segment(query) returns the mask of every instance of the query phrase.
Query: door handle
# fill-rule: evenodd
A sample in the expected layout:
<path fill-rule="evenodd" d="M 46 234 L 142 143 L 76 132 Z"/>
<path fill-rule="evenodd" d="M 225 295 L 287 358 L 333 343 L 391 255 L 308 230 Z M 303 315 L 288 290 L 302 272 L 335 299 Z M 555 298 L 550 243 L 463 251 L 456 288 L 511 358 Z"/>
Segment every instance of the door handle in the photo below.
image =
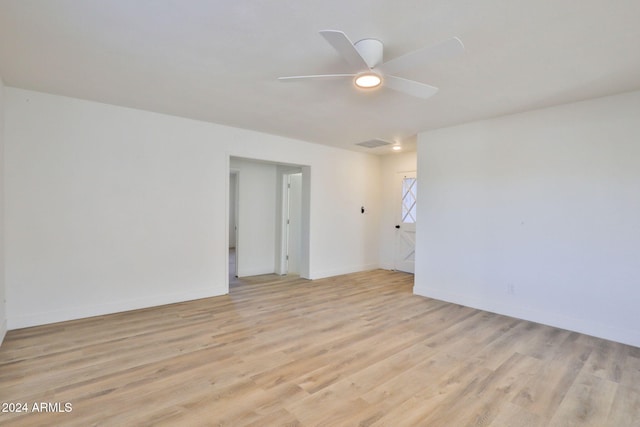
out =
<path fill-rule="evenodd" d="M 401 228 L 400 225 L 395 225 L 396 230 L 397 229 L 400 229 Z"/>

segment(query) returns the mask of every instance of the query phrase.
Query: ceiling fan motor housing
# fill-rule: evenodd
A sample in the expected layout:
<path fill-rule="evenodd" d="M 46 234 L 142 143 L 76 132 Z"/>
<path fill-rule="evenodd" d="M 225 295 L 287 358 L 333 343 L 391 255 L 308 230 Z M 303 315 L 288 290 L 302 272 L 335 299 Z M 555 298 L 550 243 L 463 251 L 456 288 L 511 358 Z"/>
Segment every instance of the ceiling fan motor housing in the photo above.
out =
<path fill-rule="evenodd" d="M 371 38 L 366 38 L 354 43 L 354 46 L 358 52 L 362 57 L 371 69 L 383 63 L 383 43 L 379 40 Z"/>

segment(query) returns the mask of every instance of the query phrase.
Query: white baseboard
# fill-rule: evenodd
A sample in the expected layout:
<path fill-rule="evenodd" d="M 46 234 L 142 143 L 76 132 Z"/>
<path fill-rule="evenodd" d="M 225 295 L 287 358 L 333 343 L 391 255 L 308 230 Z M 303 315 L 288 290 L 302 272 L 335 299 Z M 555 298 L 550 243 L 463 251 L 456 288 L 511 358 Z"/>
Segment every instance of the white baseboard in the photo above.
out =
<path fill-rule="evenodd" d="M 357 266 L 347 267 L 338 269 L 328 270 L 318 272 L 314 272 L 310 274 L 310 279 L 313 280 L 336 276 L 353 273 L 372 270 L 380 268 L 378 263 L 374 264 L 369 264 Z"/>
<path fill-rule="evenodd" d="M 395 270 L 395 266 L 391 263 L 390 264 L 386 263 L 381 263 L 378 267 L 378 268 L 386 270 Z"/>
<path fill-rule="evenodd" d="M 426 287 L 414 286 L 414 294 L 495 313 L 560 328 L 630 345 L 640 347 L 640 329 L 616 328 L 586 319 L 573 318 L 559 313 L 541 311 L 493 300 L 489 301 Z"/>
<path fill-rule="evenodd" d="M 240 271 L 238 271 L 238 277 L 248 277 L 260 275 L 272 274 L 276 274 L 275 269 L 271 268 L 262 269 L 258 268 L 259 269 L 252 269 Z"/>
<path fill-rule="evenodd" d="M 10 330 L 78 319 L 139 309 L 162 305 L 175 303 L 222 295 L 225 293 L 216 293 L 210 288 L 206 288 L 183 293 L 175 293 L 156 296 L 102 304 L 88 305 L 45 312 L 35 313 L 10 317 L 6 324 Z"/>

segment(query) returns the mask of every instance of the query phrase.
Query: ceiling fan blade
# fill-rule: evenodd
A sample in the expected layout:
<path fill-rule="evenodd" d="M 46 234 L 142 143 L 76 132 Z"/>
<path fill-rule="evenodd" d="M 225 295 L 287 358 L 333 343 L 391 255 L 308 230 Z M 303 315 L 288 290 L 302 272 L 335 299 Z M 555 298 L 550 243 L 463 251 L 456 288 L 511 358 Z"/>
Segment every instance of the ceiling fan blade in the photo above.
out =
<path fill-rule="evenodd" d="M 426 99 L 434 95 L 438 92 L 438 88 L 433 86 L 415 81 L 402 78 L 395 76 L 385 75 L 384 86 L 397 91 L 416 97 Z"/>
<path fill-rule="evenodd" d="M 339 78 L 350 77 L 350 78 L 355 77 L 356 74 L 324 74 L 322 75 L 315 75 L 293 76 L 279 77 L 278 80 L 282 82 L 288 82 L 306 79 L 316 79 L 314 80 Z"/>
<path fill-rule="evenodd" d="M 406 69 L 418 69 L 422 66 L 431 62 L 455 55 L 464 52 L 464 46 L 459 38 L 455 37 L 445 41 L 423 48 L 422 48 L 386 62 L 377 68 L 386 73 L 391 73 L 393 74 Z"/>
<path fill-rule="evenodd" d="M 346 61 L 361 71 L 370 69 L 367 63 L 365 60 L 356 49 L 353 43 L 349 39 L 344 32 L 335 30 L 322 30 L 320 33 Z"/>

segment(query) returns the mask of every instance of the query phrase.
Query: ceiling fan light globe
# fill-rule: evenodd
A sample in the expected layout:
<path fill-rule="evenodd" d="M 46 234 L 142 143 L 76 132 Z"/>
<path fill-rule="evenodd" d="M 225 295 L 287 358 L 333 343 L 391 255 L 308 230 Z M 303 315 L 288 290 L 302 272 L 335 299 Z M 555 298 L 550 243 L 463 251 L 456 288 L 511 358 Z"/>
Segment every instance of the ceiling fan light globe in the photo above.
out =
<path fill-rule="evenodd" d="M 382 80 L 381 76 L 375 73 L 363 73 L 355 77 L 354 82 L 355 86 L 359 88 L 366 89 L 372 89 L 377 87 L 382 84 Z"/>

